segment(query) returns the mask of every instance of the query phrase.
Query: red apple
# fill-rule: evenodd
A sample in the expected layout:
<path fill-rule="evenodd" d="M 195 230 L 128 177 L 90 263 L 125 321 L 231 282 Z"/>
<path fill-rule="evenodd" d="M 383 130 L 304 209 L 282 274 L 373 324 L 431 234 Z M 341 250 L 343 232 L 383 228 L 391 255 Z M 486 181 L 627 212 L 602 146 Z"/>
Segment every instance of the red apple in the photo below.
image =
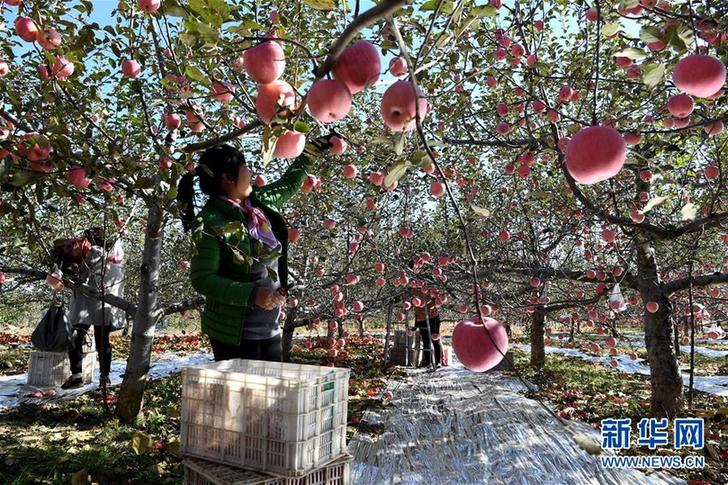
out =
<path fill-rule="evenodd" d="M 60 35 L 55 29 L 51 28 L 46 28 L 43 32 L 39 33 L 37 39 L 38 43 L 46 50 L 52 50 L 60 46 L 62 40 Z"/>
<path fill-rule="evenodd" d="M 278 110 L 278 107 L 289 107 L 293 105 L 295 101 L 295 93 L 292 87 L 284 81 L 275 81 L 260 86 L 255 104 L 257 114 L 264 123 L 269 124 L 272 119 Z"/>
<path fill-rule="evenodd" d="M 122 72 L 125 77 L 133 79 L 137 79 L 141 73 L 141 67 L 136 60 L 125 59 L 122 63 Z"/>
<path fill-rule="evenodd" d="M 718 166 L 712 165 L 707 167 L 704 170 L 705 177 L 709 180 L 713 180 L 718 178 L 720 174 L 720 170 Z"/>
<path fill-rule="evenodd" d="M 591 7 L 593 8 L 589 8 L 586 12 L 586 17 L 587 21 L 592 22 L 594 22 L 598 20 L 599 16 L 597 8 Z"/>
<path fill-rule="evenodd" d="M 362 91 L 367 87 L 374 85 L 379 78 L 381 67 L 379 52 L 375 46 L 366 40 L 361 40 L 356 43 L 347 47 L 342 53 L 338 59 L 332 70 L 334 78 L 344 83 L 348 88 L 352 95 Z"/>
<path fill-rule="evenodd" d="M 295 243 L 299 240 L 300 236 L 300 230 L 292 227 L 288 229 L 288 237 L 289 243 Z"/>
<path fill-rule="evenodd" d="M 468 369 L 475 372 L 484 372 L 496 366 L 503 358 L 508 348 L 508 339 L 505 329 L 501 323 L 491 318 L 486 317 L 483 326 L 477 316 L 470 319 L 460 321 L 455 327 L 452 334 L 452 346 L 460 362 Z"/>
<path fill-rule="evenodd" d="M 84 167 L 78 166 L 74 166 L 66 172 L 66 177 L 69 182 L 73 185 L 80 188 L 85 188 L 90 184 L 91 180 L 86 177 L 86 171 Z"/>
<path fill-rule="evenodd" d="M 430 185 L 430 191 L 433 197 L 434 197 L 438 198 L 443 196 L 445 192 L 445 188 L 444 184 L 438 181 L 432 181 Z"/>
<path fill-rule="evenodd" d="M 684 118 L 690 115 L 694 108 L 693 98 L 686 94 L 679 94 L 670 97 L 667 103 L 667 109 L 675 118 Z"/>
<path fill-rule="evenodd" d="M 406 74 L 408 70 L 406 60 L 404 57 L 400 56 L 392 59 L 389 64 L 389 70 L 391 74 L 398 77 L 402 76 Z"/>
<path fill-rule="evenodd" d="M 230 83 L 226 81 L 222 81 L 218 82 L 214 82 L 212 86 L 212 91 L 214 99 L 224 102 L 228 102 L 232 101 L 234 97 L 233 94 L 235 90 L 234 86 Z"/>
<path fill-rule="evenodd" d="M 273 82 L 281 76 L 285 68 L 285 56 L 283 50 L 278 43 L 271 41 L 266 41 L 245 51 L 243 65 L 248 76 L 256 82 L 262 84 L 268 84 Z"/>
<path fill-rule="evenodd" d="M 181 124 L 181 118 L 178 114 L 174 113 L 169 113 L 165 112 L 163 115 L 163 120 L 165 124 L 168 129 L 173 130 L 179 128 Z"/>
<path fill-rule="evenodd" d="M 356 177 L 358 173 L 358 171 L 355 165 L 351 164 L 346 164 L 343 168 L 343 172 L 344 176 L 348 179 L 352 179 Z"/>
<path fill-rule="evenodd" d="M 292 131 L 286 131 L 277 139 L 273 155 L 279 158 L 296 158 L 303 152 L 306 140 L 304 133 Z"/>
<path fill-rule="evenodd" d="M 322 79 L 315 82 L 310 89 L 305 100 L 312 116 L 319 121 L 326 123 L 339 120 L 345 117 L 351 109 L 352 99 L 351 94 L 346 85 L 339 81 L 335 80 Z"/>
<path fill-rule="evenodd" d="M 673 70 L 672 76 L 674 84 L 680 91 L 694 96 L 703 97 L 708 97 L 719 91 L 724 85 L 726 78 L 726 70 L 725 66 L 718 58 L 705 55 L 693 54 L 680 59 Z"/>
<path fill-rule="evenodd" d="M 156 11 L 160 8 L 161 4 L 161 0 L 138 0 L 137 3 L 140 9 L 144 12 L 148 14 Z"/>
<path fill-rule="evenodd" d="M 706 134 L 710 136 L 714 136 L 723 132 L 724 126 L 722 121 L 715 121 L 715 122 L 704 125 L 703 128 Z"/>
<path fill-rule="evenodd" d="M 416 123 L 415 119 L 417 107 L 419 110 L 419 119 L 422 120 L 427 112 L 428 105 L 426 100 L 420 90 L 416 109 L 415 98 L 415 92 L 411 83 L 403 80 L 399 80 L 392 84 L 383 94 L 380 112 L 383 117 L 385 125 L 393 131 L 409 131 L 415 128 Z"/>
<path fill-rule="evenodd" d="M 326 218 L 323 223 L 325 229 L 332 230 L 336 226 L 336 222 L 334 220 L 327 218 Z"/>
<path fill-rule="evenodd" d="M 659 304 L 656 302 L 652 301 L 647 303 L 646 308 L 649 313 L 656 313 L 659 309 Z"/>
<path fill-rule="evenodd" d="M 579 183 L 589 185 L 605 180 L 614 176 L 620 171 L 624 164 L 626 156 L 626 144 L 622 136 L 614 128 L 603 126 L 592 126 L 583 129 L 573 136 L 566 149 L 566 167 L 571 176 Z"/>
<path fill-rule="evenodd" d="M 34 21 L 29 17 L 18 17 L 15 21 L 15 28 L 16 32 L 24 41 L 29 42 L 34 42 L 39 38 L 40 32 L 37 27 Z"/>
<path fill-rule="evenodd" d="M 74 64 L 65 57 L 67 56 L 57 56 L 51 68 L 51 75 L 60 80 L 64 80 L 73 74 L 74 70 Z"/>

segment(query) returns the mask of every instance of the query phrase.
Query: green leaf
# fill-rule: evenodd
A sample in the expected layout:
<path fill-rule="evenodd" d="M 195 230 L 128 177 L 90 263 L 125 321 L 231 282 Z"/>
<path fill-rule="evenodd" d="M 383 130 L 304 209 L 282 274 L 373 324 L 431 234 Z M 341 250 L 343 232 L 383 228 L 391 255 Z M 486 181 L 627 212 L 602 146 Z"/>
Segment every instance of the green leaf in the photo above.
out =
<path fill-rule="evenodd" d="M 232 238 L 241 239 L 243 234 L 244 234 L 245 228 L 241 221 L 232 221 L 225 224 L 222 228 L 222 234 L 227 238 Z"/>
<path fill-rule="evenodd" d="M 616 56 L 629 58 L 633 60 L 640 60 L 646 57 L 646 54 L 644 50 L 638 48 L 634 48 L 630 47 L 624 49 L 618 53 L 614 54 Z"/>
<path fill-rule="evenodd" d="M 471 208 L 478 216 L 486 218 L 491 216 L 490 211 L 484 208 L 475 205 L 471 205 Z"/>
<path fill-rule="evenodd" d="M 396 132 L 393 137 L 393 144 L 396 155 L 400 155 L 403 153 L 405 142 L 405 137 L 403 132 Z"/>
<path fill-rule="evenodd" d="M 601 29 L 603 35 L 607 37 L 611 37 L 617 34 L 621 29 L 621 25 L 617 22 L 611 22 L 603 25 Z"/>
<path fill-rule="evenodd" d="M 198 68 L 196 66 L 188 65 L 185 69 L 185 76 L 193 80 L 204 83 L 208 83 L 208 77 Z"/>
<path fill-rule="evenodd" d="M 383 187 L 388 187 L 400 179 L 406 172 L 407 168 L 411 166 L 411 163 L 408 161 L 401 161 L 389 168 L 386 176 L 383 183 Z"/>
<path fill-rule="evenodd" d="M 336 0 L 303 0 L 305 4 L 317 10 L 321 10 L 326 11 L 333 10 L 337 7 Z"/>
<path fill-rule="evenodd" d="M 154 448 L 154 443 L 152 437 L 140 431 L 137 431 L 132 438 L 130 444 L 130 448 L 137 454 L 144 454 L 149 452 Z"/>
<path fill-rule="evenodd" d="M 658 85 L 662 81 L 665 72 L 665 68 L 664 64 L 648 64 L 643 66 L 643 81 L 646 86 L 652 88 Z"/>
<path fill-rule="evenodd" d="M 178 5 L 172 5 L 164 8 L 164 14 L 173 17 L 186 18 L 188 15 L 187 11 L 182 7 Z"/>
<path fill-rule="evenodd" d="M 420 11 L 433 11 L 435 10 L 438 3 L 438 1 L 436 0 L 429 0 L 420 6 Z"/>
<path fill-rule="evenodd" d="M 479 18 L 486 17 L 497 17 L 497 10 L 495 7 L 488 5 L 483 6 L 477 6 L 472 9 L 471 12 L 472 15 Z"/>
<path fill-rule="evenodd" d="M 300 132 L 303 133 L 308 133 L 310 130 L 310 126 L 305 122 L 301 121 L 297 121 L 294 125 L 294 131 Z"/>
<path fill-rule="evenodd" d="M 645 214 L 655 207 L 663 203 L 668 200 L 668 197 L 662 196 L 658 197 L 655 197 L 649 200 L 645 206 L 640 212 L 641 214 Z"/>
<path fill-rule="evenodd" d="M 656 42 L 662 40 L 661 36 L 663 35 L 662 31 L 658 27 L 654 26 L 643 26 L 640 32 L 640 38 L 643 42 L 648 43 Z"/>
<path fill-rule="evenodd" d="M 268 164 L 273 157 L 273 154 L 277 140 L 277 138 L 272 137 L 271 130 L 269 127 L 266 127 L 263 132 L 263 136 L 261 144 L 261 156 L 264 168 L 268 167 Z"/>
<path fill-rule="evenodd" d="M 681 210 L 681 217 L 683 221 L 691 220 L 695 220 L 697 213 L 698 208 L 689 201 Z"/>

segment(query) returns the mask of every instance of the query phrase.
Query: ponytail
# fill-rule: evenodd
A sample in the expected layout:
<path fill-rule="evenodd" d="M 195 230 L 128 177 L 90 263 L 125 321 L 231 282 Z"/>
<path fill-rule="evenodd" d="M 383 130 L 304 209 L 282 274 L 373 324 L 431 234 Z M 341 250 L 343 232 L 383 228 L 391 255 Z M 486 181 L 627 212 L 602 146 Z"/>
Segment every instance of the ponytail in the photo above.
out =
<path fill-rule="evenodd" d="M 179 213 L 185 232 L 189 232 L 195 217 L 194 195 L 195 197 L 194 176 L 198 176 L 200 189 L 203 193 L 211 197 L 217 197 L 221 192 L 223 174 L 227 174 L 232 180 L 237 180 L 240 166 L 245 165 L 245 159 L 242 153 L 231 145 L 224 144 L 206 149 L 202 155 L 195 170 L 182 176 L 178 184 L 177 193 L 177 201 L 179 209 Z"/>
<path fill-rule="evenodd" d="M 195 217 L 194 196 L 194 182 L 195 172 L 189 172 L 182 176 L 178 184 L 177 195 L 176 199 L 179 207 L 179 213 L 182 223 L 184 231 L 188 233 Z"/>

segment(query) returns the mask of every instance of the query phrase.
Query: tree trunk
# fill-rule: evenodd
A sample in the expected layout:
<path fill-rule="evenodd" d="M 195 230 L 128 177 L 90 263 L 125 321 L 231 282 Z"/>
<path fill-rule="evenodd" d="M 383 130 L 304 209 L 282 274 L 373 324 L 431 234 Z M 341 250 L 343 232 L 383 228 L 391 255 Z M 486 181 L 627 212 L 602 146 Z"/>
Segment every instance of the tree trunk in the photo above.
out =
<path fill-rule="evenodd" d="M 537 368 L 543 367 L 545 360 L 544 331 L 545 314 L 542 312 L 537 310 L 532 315 L 530 334 L 531 351 L 530 360 L 531 365 Z"/>
<path fill-rule="evenodd" d="M 570 319 L 571 323 L 569 338 L 569 343 L 573 344 L 574 342 L 575 321 L 576 320 L 578 320 L 573 318 Z"/>
<path fill-rule="evenodd" d="M 358 321 L 359 338 L 360 337 L 362 337 L 363 338 L 365 333 L 364 322 L 364 317 L 362 316 L 361 320 Z"/>
<path fill-rule="evenodd" d="M 677 360 L 672 348 L 672 325 L 670 324 L 671 304 L 660 280 L 654 251 L 649 242 L 642 240 L 637 243 L 638 286 L 644 305 L 653 301 L 659 303 L 659 310 L 655 314 L 644 311 L 644 321 L 645 341 L 650 369 L 651 393 L 651 414 L 656 417 L 667 417 L 671 418 L 677 415 L 683 407 L 683 383 L 679 370 Z"/>
<path fill-rule="evenodd" d="M 292 341 L 295 330 L 295 318 L 298 312 L 298 307 L 295 307 L 288 310 L 282 332 L 282 338 L 283 362 L 290 362 L 290 354 L 292 347 Z"/>
<path fill-rule="evenodd" d="M 117 416 L 122 423 L 128 424 L 133 422 L 143 407 L 143 394 L 146 386 L 150 364 L 152 343 L 154 337 L 156 318 L 158 307 L 158 283 L 164 232 L 163 227 L 162 212 L 159 205 L 153 204 L 149 209 L 142 260 L 140 271 L 140 284 L 137 310 L 135 315 L 129 354 L 126 369 L 120 391 L 116 412 Z"/>

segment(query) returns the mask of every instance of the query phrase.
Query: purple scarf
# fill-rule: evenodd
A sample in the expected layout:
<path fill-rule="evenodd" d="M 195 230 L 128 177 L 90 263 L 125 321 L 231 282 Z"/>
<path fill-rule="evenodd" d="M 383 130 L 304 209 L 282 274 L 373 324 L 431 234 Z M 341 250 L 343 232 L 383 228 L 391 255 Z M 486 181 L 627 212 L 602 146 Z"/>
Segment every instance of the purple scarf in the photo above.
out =
<path fill-rule="evenodd" d="M 267 251 L 273 251 L 279 246 L 279 242 L 273 232 L 269 219 L 261 209 L 253 207 L 249 198 L 244 199 L 241 205 L 224 196 L 220 196 L 222 200 L 237 208 L 247 216 L 248 228 L 251 238 L 261 242 Z"/>

